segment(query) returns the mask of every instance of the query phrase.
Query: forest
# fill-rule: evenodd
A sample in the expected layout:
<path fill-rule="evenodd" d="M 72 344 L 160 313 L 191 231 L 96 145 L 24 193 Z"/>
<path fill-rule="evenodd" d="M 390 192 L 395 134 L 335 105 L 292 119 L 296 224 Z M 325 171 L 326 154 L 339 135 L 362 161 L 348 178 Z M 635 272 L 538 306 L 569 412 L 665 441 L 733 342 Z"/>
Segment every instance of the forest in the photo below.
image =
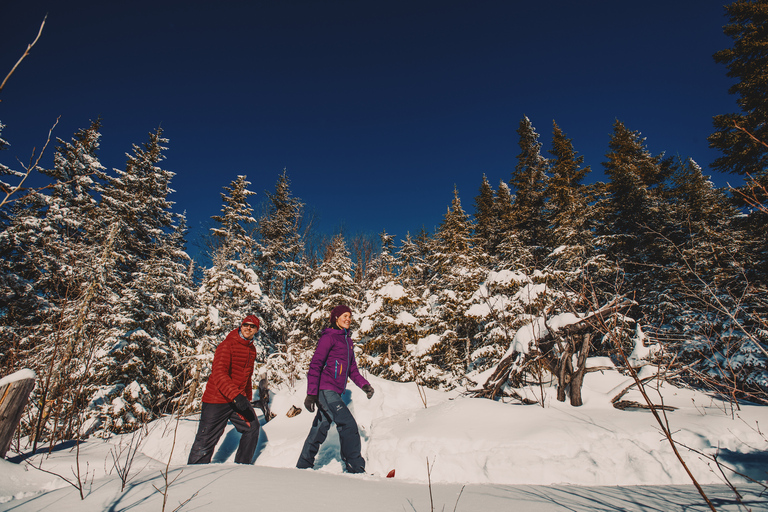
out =
<path fill-rule="evenodd" d="M 482 175 L 469 215 L 456 190 L 439 227 L 397 239 L 386 233 L 352 237 L 342 231 L 326 237 L 316 232 L 303 200 L 293 195 L 288 170 L 278 172 L 273 190 L 257 205 L 247 175 L 235 176 L 221 194 L 222 207 L 204 241 L 206 255 L 199 263 L 189 256 L 185 214 L 173 210 L 172 173 L 162 166 L 169 141 L 160 128 L 148 134 L 148 141 L 133 146 L 123 169 L 108 171 L 99 161 L 101 119 L 66 139 L 51 141 L 52 169 L 34 163 L 19 169 L 0 164 L 0 376 L 31 368 L 39 378 L 17 435 L 32 447 L 86 436 L 128 432 L 166 413 L 198 411 L 216 345 L 248 314 L 258 315 L 263 325 L 257 337 L 261 369 L 273 385 L 291 384 L 305 374 L 314 344 L 332 306 L 343 302 L 353 308 L 359 364 L 373 375 L 435 389 L 462 389 L 467 395 L 537 404 L 536 396 L 519 391 L 532 384 L 556 381 L 559 399 L 577 406 L 586 356 L 606 356 L 630 372 L 637 364 L 656 364 L 666 379 L 741 401 L 768 405 L 768 54 L 768 14 L 761 2 L 736 2 L 726 8 L 731 21 L 724 29 L 734 45 L 713 55 L 736 83 L 730 90 L 742 111 L 715 116 L 709 143 L 721 153 L 712 168 L 742 177 L 739 188 L 718 189 L 694 159 L 651 154 L 639 132 L 616 120 L 602 165 L 606 181 L 595 181 L 570 137 L 553 121 L 550 148 L 544 148 L 530 118 L 522 117 L 517 128 L 519 152 L 509 179 L 493 185 Z M 31 172 L 45 177 L 46 185 L 29 189 L 23 185 Z"/>

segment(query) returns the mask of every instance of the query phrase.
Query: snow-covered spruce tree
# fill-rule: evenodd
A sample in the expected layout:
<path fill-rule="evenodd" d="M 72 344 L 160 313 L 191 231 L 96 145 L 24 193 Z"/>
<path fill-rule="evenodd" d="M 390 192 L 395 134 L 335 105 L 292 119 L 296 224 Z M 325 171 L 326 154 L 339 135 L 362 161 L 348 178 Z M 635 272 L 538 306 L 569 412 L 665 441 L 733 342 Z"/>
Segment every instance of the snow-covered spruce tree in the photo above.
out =
<path fill-rule="evenodd" d="M 557 124 L 553 122 L 552 149 L 550 153 L 553 157 L 550 168 L 551 174 L 546 191 L 545 213 L 547 222 L 547 245 L 551 250 L 545 260 L 545 265 L 551 269 L 572 272 L 580 268 L 591 255 L 593 233 L 589 226 L 590 206 L 588 189 L 582 182 L 590 171 L 590 167 L 582 167 L 584 156 L 577 156 L 571 140 L 564 134 Z"/>
<path fill-rule="evenodd" d="M 19 326 L 25 325 L 38 326 L 50 306 L 44 302 L 71 294 L 73 274 L 79 272 L 77 257 L 81 252 L 96 201 L 91 191 L 95 172 L 102 169 L 96 156 L 99 140 L 99 122 L 95 121 L 88 129 L 77 131 L 71 143 L 60 140 L 55 153 L 53 169 L 39 169 L 41 173 L 53 180 L 45 192 L 33 190 L 13 201 L 13 220 L 5 224 L 0 242 L 3 270 L 0 274 L 2 308 L 7 311 L 5 315 L 9 323 Z"/>
<path fill-rule="evenodd" d="M 518 130 L 520 152 L 517 157 L 518 162 L 510 178 L 510 186 L 514 189 L 515 197 L 512 208 L 512 225 L 508 227 L 513 229 L 521 238 L 524 245 L 530 247 L 533 256 L 537 258 L 544 252 L 543 245 L 545 238 L 546 225 L 544 211 L 549 161 L 541 155 L 541 145 L 538 135 L 528 118 L 524 117 L 520 122 Z"/>
<path fill-rule="evenodd" d="M 482 249 L 491 257 L 495 255 L 499 240 L 502 231 L 495 209 L 495 192 L 484 173 L 479 193 L 475 198 L 475 211 L 474 215 L 475 221 L 474 227 L 476 236 Z"/>
<path fill-rule="evenodd" d="M 135 276 L 135 284 L 127 295 L 136 327 L 125 335 L 125 340 L 136 347 L 128 364 L 137 364 L 136 373 L 141 375 L 149 394 L 157 397 L 151 416 L 172 410 L 186 390 L 188 367 L 196 341 L 192 332 L 193 322 L 190 314 L 195 305 L 196 295 L 190 272 L 192 263 L 185 250 L 186 223 L 182 215 L 176 228 L 158 243 L 148 259 L 140 263 Z M 139 405 L 134 403 L 133 408 L 138 411 Z M 141 382 L 135 378 L 136 385 Z"/>
<path fill-rule="evenodd" d="M 142 146 L 134 145 L 123 170 L 115 170 L 115 177 L 102 173 L 103 185 L 97 212 L 101 233 L 109 233 L 113 228 L 117 230 L 113 245 L 114 271 L 108 275 L 107 287 L 111 290 L 110 310 L 103 320 L 112 333 L 98 352 L 94 370 L 94 387 L 90 389 L 94 407 L 99 410 L 98 417 L 103 423 L 97 428 L 117 432 L 130 430 L 164 412 L 166 402 L 181 390 L 182 380 L 173 378 L 179 371 L 181 358 L 168 338 L 168 326 L 179 305 L 173 283 L 168 281 L 185 274 L 185 266 L 189 259 L 183 249 L 183 239 L 172 236 L 177 215 L 172 212 L 170 183 L 175 173 L 161 167 L 167 142 L 159 127 Z"/>
<path fill-rule="evenodd" d="M 339 304 L 345 304 L 352 309 L 354 318 L 359 312 L 359 288 L 354 279 L 354 266 L 347 249 L 345 240 L 342 234 L 337 234 L 332 240 L 323 262 L 310 275 L 300 293 L 295 307 L 290 312 L 291 323 L 289 337 L 289 345 L 299 350 L 313 348 L 323 329 L 328 326 L 330 311 Z"/>
<path fill-rule="evenodd" d="M 411 295 L 421 295 L 426 291 L 430 274 L 427 263 L 428 245 L 429 237 L 423 230 L 420 235 L 415 239 L 411 237 L 410 233 L 406 233 L 406 238 L 402 240 L 396 256 L 396 265 L 399 270 L 399 278 L 404 287 L 410 290 Z"/>
<path fill-rule="evenodd" d="M 671 217 L 657 241 L 666 259 L 663 263 L 663 279 L 658 279 L 650 293 L 650 299 L 642 306 L 653 335 L 667 341 L 667 354 L 684 364 L 696 363 L 686 376 L 691 382 L 731 393 L 765 393 L 768 388 L 768 337 L 760 338 L 761 302 L 745 278 L 743 241 L 744 233 L 737 225 L 737 213 L 724 193 L 716 188 L 695 162 L 690 159 L 676 166 L 670 197 Z"/>
<path fill-rule="evenodd" d="M 768 141 L 768 125 L 765 120 L 768 113 L 768 56 L 765 51 L 765 46 L 768 41 L 768 7 L 765 0 L 738 0 L 724 6 L 730 22 L 724 27 L 724 33 L 733 40 L 733 46 L 716 52 L 713 59 L 728 68 L 727 76 L 737 79 L 728 92 L 737 96 L 737 103 L 741 112 L 714 116 L 713 123 L 716 131 L 709 137 L 710 146 L 721 151 L 723 155 L 714 161 L 713 166 L 716 170 L 752 177 L 768 188 L 768 147 L 755 141 Z"/>
<path fill-rule="evenodd" d="M 70 143 L 59 139 L 54 156 L 54 169 L 41 169 L 41 173 L 51 177 L 50 196 L 34 191 L 21 202 L 41 205 L 34 217 L 30 217 L 34 208 L 19 208 L 13 224 L 0 237 L 4 252 L 10 246 L 17 246 L 2 260 L 5 264 L 13 262 L 17 269 L 4 277 L 20 278 L 27 282 L 26 297 L 34 297 L 33 307 L 22 314 L 26 300 L 21 297 L 3 318 L 22 336 L 14 340 L 6 330 L 4 338 L 13 342 L 20 353 L 13 356 L 14 350 L 3 350 L 4 355 L 14 357 L 36 371 L 40 380 L 32 396 L 30 417 L 22 423 L 22 429 L 36 447 L 37 442 L 72 438 L 78 434 L 82 411 L 88 398 L 83 391 L 85 385 L 91 382 L 93 353 L 105 335 L 103 319 L 107 312 L 108 292 L 104 286 L 105 269 L 110 268 L 112 259 L 109 255 L 114 237 L 98 242 L 101 228 L 95 213 L 94 175 L 104 171 L 96 155 L 100 138 L 100 123 L 96 120 L 89 128 L 78 131 Z"/>
<path fill-rule="evenodd" d="M 203 279 L 197 294 L 195 322 L 196 343 L 195 353 L 196 363 L 190 368 L 193 378 L 190 384 L 190 394 L 186 400 L 190 407 L 196 407 L 203 390 L 201 385 L 208 377 L 215 347 L 223 340 L 230 331 L 238 327 L 245 316 L 253 314 L 261 320 L 261 327 L 254 340 L 260 361 L 264 362 L 269 353 L 274 352 L 286 327 L 285 323 L 287 315 L 280 301 L 271 297 L 265 293 L 256 270 L 256 256 L 261 251 L 253 237 L 256 229 L 251 206 L 247 199 L 255 193 L 247 189 L 250 182 L 241 174 L 228 187 L 224 187 L 222 215 L 212 217 L 220 225 L 211 229 L 217 240 L 217 247 L 211 256 L 212 266 L 203 270 Z"/>
<path fill-rule="evenodd" d="M 614 129 L 603 166 L 609 179 L 607 186 L 607 198 L 598 205 L 600 209 L 599 215 L 602 226 L 600 232 L 603 242 L 599 244 L 606 248 L 608 258 L 620 262 L 626 271 L 633 272 L 638 269 L 632 264 L 639 263 L 646 264 L 651 263 L 653 244 L 646 243 L 656 237 L 652 233 L 656 232 L 663 223 L 663 215 L 659 207 L 663 205 L 664 183 L 670 172 L 670 162 L 662 160 L 663 155 L 652 156 L 645 146 L 645 140 L 639 133 L 628 130 L 618 119 L 614 124 Z"/>
<path fill-rule="evenodd" d="M 539 271 L 529 274 L 518 270 L 503 269 L 489 271 L 471 296 L 466 314 L 477 321 L 477 331 L 473 345 L 474 350 L 470 353 L 466 376 L 471 385 L 482 385 L 488 377 L 487 371 L 497 365 L 508 350 L 517 331 L 530 322 L 532 317 L 548 310 L 553 311 L 565 295 L 547 284 L 547 276 Z M 531 367 L 526 375 L 519 376 L 529 380 L 541 378 L 539 367 Z"/>
<path fill-rule="evenodd" d="M 432 317 L 427 327 L 434 335 L 429 342 L 422 342 L 422 349 L 428 345 L 429 349 L 419 350 L 417 356 L 425 365 L 421 376 L 423 383 L 432 387 L 454 387 L 459 384 L 469 364 L 477 327 L 475 319 L 466 314 L 469 307 L 469 300 L 486 273 L 482 260 L 482 252 L 476 245 L 469 217 L 461 207 L 458 191 L 454 189 L 454 199 L 432 240 L 431 251 L 426 261 L 435 273 L 430 282 L 428 305 Z"/>
<path fill-rule="evenodd" d="M 292 307 L 304 283 L 305 273 L 303 262 L 305 250 L 304 203 L 299 199 L 292 196 L 287 172 L 284 170 L 277 180 L 274 194 L 267 192 L 268 201 L 266 205 L 266 210 L 258 222 L 258 231 L 261 252 L 258 256 L 259 268 L 265 291 L 271 297 L 282 302 L 287 310 Z"/>
<path fill-rule="evenodd" d="M 360 359 L 360 365 L 385 378 L 407 381 L 414 380 L 415 376 L 404 362 L 408 355 L 407 346 L 415 342 L 419 335 L 421 329 L 415 314 L 422 304 L 422 300 L 416 295 L 409 295 L 413 290 L 403 286 L 395 272 L 397 264 L 394 255 L 393 237 L 384 232 L 380 236 L 382 244 L 381 252 L 374 266 L 379 270 L 374 280 L 367 288 L 363 307 L 364 311 L 359 320 L 359 334 L 363 347 L 364 354 Z"/>

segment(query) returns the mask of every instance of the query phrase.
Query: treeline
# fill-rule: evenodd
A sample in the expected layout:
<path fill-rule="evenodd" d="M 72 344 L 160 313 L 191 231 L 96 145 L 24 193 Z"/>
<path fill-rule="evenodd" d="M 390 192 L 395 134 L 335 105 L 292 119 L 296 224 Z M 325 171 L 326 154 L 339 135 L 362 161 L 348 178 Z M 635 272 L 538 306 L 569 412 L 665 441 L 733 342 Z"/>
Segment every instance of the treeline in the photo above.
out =
<path fill-rule="evenodd" d="M 714 167 L 743 175 L 746 185 L 738 190 L 718 190 L 693 160 L 651 155 L 639 133 L 616 121 L 602 167 L 607 181 L 594 183 L 568 135 L 553 123 L 551 148 L 544 152 L 535 128 L 527 117 L 518 123 L 518 159 L 509 180 L 495 185 L 481 178 L 472 216 L 465 212 L 457 191 L 437 231 L 410 234 L 398 242 L 381 232 L 377 248 L 364 238 L 349 239 L 343 232 L 320 244 L 284 170 L 256 213 L 247 176 L 238 176 L 223 190 L 221 210 L 207 239 L 209 263 L 200 268 L 188 257 L 185 215 L 174 211 L 170 184 L 175 174 L 163 168 L 166 139 L 158 128 L 142 146 L 135 145 L 123 169 L 109 173 L 99 161 L 100 121 L 76 133 L 70 141 L 57 140 L 52 169 L 35 168 L 49 179 L 46 187 L 20 192 L 4 180 L 0 214 L 0 375 L 25 367 L 35 370 L 39 379 L 20 431 L 34 446 L 87 434 L 126 431 L 171 410 L 196 411 L 216 344 L 248 313 L 263 320 L 258 338 L 263 368 L 272 380 L 292 383 L 303 375 L 313 346 L 332 306 L 344 301 L 354 309 L 361 365 L 379 376 L 441 388 L 463 387 L 481 394 L 519 396 L 524 386 L 560 375 L 571 339 L 550 339 L 564 317 L 584 318 L 589 312 L 611 310 L 599 325 L 591 325 L 589 354 L 609 356 L 622 363 L 651 360 L 690 384 L 765 403 L 768 386 L 768 251 L 766 95 L 746 87 L 735 91 L 745 99 L 742 113 L 716 117 L 711 143 L 724 153 Z M 739 44 L 716 55 L 742 83 L 755 84 L 750 72 L 765 75 L 768 64 Z M 765 2 L 740 2 L 730 6 L 735 41 L 760 31 L 751 7 Z M 25 174 L 0 165 L 3 179 L 23 181 Z"/>

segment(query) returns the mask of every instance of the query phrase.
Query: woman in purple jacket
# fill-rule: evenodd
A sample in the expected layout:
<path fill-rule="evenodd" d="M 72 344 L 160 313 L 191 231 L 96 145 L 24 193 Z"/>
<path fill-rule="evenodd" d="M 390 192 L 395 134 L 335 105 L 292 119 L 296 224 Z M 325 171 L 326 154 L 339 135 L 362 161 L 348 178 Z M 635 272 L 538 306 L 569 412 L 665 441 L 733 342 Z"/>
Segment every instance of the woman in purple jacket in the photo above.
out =
<path fill-rule="evenodd" d="M 308 373 L 308 390 L 304 404 L 309 412 L 317 411 L 312 427 L 304 445 L 296 467 L 301 469 L 314 467 L 314 460 L 320 446 L 325 440 L 332 421 L 336 424 L 340 439 L 341 457 L 348 473 L 364 473 L 366 464 L 361 454 L 361 442 L 357 424 L 342 398 L 348 378 L 364 391 L 369 399 L 373 396 L 374 390 L 368 381 L 359 373 L 355 359 L 352 339 L 349 329 L 352 320 L 351 309 L 345 305 L 340 305 L 333 308 L 330 318 L 330 327 L 323 331 L 311 361 Z"/>

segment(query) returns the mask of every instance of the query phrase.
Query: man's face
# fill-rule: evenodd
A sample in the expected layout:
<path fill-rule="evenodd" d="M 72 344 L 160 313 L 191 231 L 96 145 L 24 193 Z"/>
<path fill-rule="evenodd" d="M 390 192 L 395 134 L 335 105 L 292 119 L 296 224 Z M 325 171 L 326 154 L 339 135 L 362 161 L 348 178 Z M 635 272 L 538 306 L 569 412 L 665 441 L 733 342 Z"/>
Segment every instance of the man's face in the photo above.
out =
<path fill-rule="evenodd" d="M 247 323 L 243 323 L 241 326 L 241 331 L 244 337 L 249 340 L 253 338 L 253 336 L 258 332 L 258 328 L 255 324 Z"/>

